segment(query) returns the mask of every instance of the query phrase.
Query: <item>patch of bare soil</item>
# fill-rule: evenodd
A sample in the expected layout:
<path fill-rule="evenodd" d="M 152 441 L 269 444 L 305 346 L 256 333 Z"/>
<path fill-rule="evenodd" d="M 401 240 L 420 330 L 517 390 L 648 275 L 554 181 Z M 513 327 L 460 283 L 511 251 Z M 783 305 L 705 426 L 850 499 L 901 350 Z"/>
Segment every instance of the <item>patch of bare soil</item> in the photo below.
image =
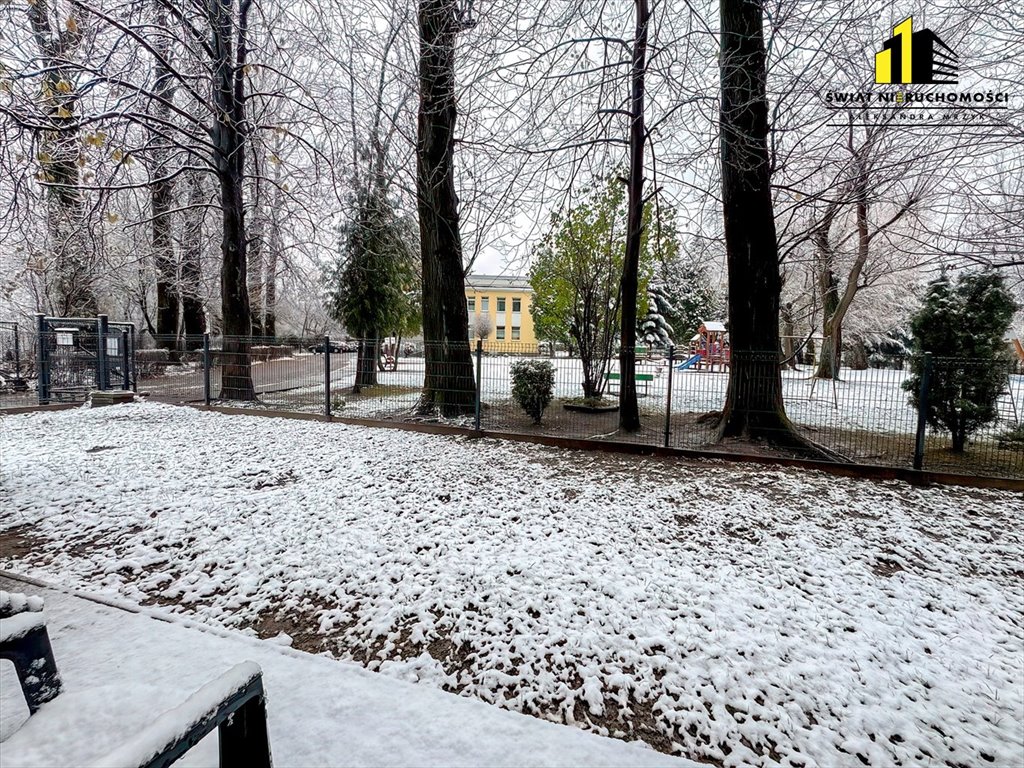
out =
<path fill-rule="evenodd" d="M 871 571 L 876 575 L 883 577 L 890 577 L 899 572 L 905 570 L 902 564 L 892 557 L 893 553 L 889 552 L 881 554 L 875 561 Z"/>
<path fill-rule="evenodd" d="M 25 561 L 31 561 L 44 550 L 45 540 L 32 534 L 28 525 L 21 525 L 0 532 L 0 560 Z"/>
<path fill-rule="evenodd" d="M 273 638 L 284 632 L 292 638 L 291 647 L 310 653 L 318 654 L 328 649 L 328 643 L 332 636 L 319 633 L 318 615 L 326 606 L 314 597 L 310 606 L 289 614 L 281 612 L 266 613 L 259 617 L 252 626 L 260 638 L 265 639 Z M 340 627 L 337 632 L 344 632 L 348 627 Z"/>
<path fill-rule="evenodd" d="M 104 549 L 114 549 L 119 541 L 138 534 L 144 529 L 140 526 L 131 526 L 122 531 L 87 536 L 72 542 L 57 542 L 34 533 L 29 525 L 21 525 L 0 532 L 0 560 L 35 565 L 44 565 L 52 560 L 55 554 L 61 551 L 77 559 L 87 559 L 91 552 Z"/>

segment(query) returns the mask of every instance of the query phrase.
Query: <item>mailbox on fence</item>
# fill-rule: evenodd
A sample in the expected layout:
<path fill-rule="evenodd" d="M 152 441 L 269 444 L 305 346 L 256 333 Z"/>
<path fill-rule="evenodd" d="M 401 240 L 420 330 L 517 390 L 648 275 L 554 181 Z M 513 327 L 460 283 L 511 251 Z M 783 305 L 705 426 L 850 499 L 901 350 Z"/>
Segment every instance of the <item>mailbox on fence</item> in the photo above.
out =
<path fill-rule="evenodd" d="M 60 348 L 72 348 L 76 345 L 79 329 L 75 328 L 54 328 L 56 346 Z"/>

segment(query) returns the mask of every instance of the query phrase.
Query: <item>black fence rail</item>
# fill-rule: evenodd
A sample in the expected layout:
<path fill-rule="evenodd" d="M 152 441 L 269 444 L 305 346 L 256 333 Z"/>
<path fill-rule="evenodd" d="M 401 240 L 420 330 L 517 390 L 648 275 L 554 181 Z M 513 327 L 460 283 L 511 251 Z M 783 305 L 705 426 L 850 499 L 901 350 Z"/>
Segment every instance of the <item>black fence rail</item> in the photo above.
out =
<path fill-rule="evenodd" d="M 618 359 L 586 361 L 576 356 L 538 354 L 538 345 L 506 342 L 487 351 L 477 342 L 446 346 L 392 341 L 343 342 L 326 338 L 194 338 L 186 351 L 141 350 L 134 355 L 139 392 L 165 402 L 209 403 L 371 420 L 442 423 L 467 429 L 596 440 L 700 450 L 719 446 L 719 428 L 730 378 L 730 362 L 704 366 L 686 351 L 638 349 L 634 384 L 638 394 L 640 430 L 619 430 L 618 393 L 622 385 Z M 783 407 L 798 436 L 838 460 L 864 464 L 1024 479 L 1024 374 L 1009 356 L 1003 364 L 946 357 L 912 358 L 901 368 L 842 369 L 836 379 L 816 379 L 813 366 L 781 366 L 779 353 L 757 353 L 743 365 L 744 378 L 737 383 L 768 412 Z M 515 396 L 512 368 L 523 360 L 550 367 L 551 399 L 538 420 Z M 954 444 L 957 419 L 966 413 L 970 422 L 963 446 Z"/>

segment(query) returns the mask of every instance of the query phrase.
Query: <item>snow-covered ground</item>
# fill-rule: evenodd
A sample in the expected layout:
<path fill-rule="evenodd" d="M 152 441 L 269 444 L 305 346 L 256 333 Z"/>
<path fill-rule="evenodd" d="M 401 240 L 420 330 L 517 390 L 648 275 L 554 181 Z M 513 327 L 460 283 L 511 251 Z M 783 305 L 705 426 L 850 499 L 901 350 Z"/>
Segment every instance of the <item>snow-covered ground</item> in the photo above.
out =
<path fill-rule="evenodd" d="M 643 739 L 663 750 L 727 765 L 1016 765 L 1024 751 L 1024 503 L 1018 493 L 867 482 L 787 469 L 593 455 L 525 445 L 308 422 L 223 415 L 152 404 L 11 416 L 3 421 L 1 527 L 38 540 L 38 555 L 6 566 L 183 612 L 209 624 L 277 634 L 284 627 L 304 645 L 387 675 L 452 690 L 512 709 L 603 733 Z"/>
<path fill-rule="evenodd" d="M 43 589 L 0 578 L 0 589 L 27 589 L 45 598 L 47 623 L 63 684 L 63 692 L 28 720 L 12 665 L 0 665 L 0 764 L 6 767 L 104 765 L 107 755 L 167 711 L 188 701 L 195 691 L 247 659 L 261 666 L 268 703 L 268 728 L 274 764 L 283 768 L 312 768 L 316 766 L 560 766 L 656 766 L 697 768 L 696 764 L 626 744 L 559 727 L 422 686 L 385 679 L 352 665 L 312 656 L 234 633 L 204 631 L 179 618 L 168 623 L 162 611 L 145 611 L 140 616 L 50 589 Z M 177 765 L 187 768 L 218 765 L 216 733 L 207 737 Z"/>

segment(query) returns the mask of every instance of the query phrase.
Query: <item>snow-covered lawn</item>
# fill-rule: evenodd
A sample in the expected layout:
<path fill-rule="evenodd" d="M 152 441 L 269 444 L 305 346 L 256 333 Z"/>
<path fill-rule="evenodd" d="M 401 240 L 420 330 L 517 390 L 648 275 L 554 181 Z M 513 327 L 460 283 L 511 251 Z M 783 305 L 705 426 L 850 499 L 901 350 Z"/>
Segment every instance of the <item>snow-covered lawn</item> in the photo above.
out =
<path fill-rule="evenodd" d="M 695 768 L 697 764 L 556 726 L 434 690 L 378 677 L 356 666 L 318 658 L 229 632 L 201 631 L 180 618 L 168 623 L 165 614 L 137 615 L 53 590 L 0 578 L 0 589 L 28 589 L 45 599 L 47 623 L 64 691 L 29 720 L 12 665 L 0 665 L 0 764 L 6 767 L 105 765 L 105 756 L 173 707 L 179 706 L 199 689 L 242 661 L 255 661 L 261 667 L 268 701 L 268 728 L 274 765 L 284 768 L 312 768 L 316 766 L 465 766 L 579 766 Z M 201 768 L 218 765 L 217 735 L 213 733 L 197 745 L 175 768 Z"/>
<path fill-rule="evenodd" d="M 0 504 L 7 539 L 38 551 L 1 565 L 186 613 L 208 623 L 272 635 L 286 630 L 300 646 L 358 662 L 383 674 L 459 692 L 511 709 L 649 743 L 662 750 L 727 765 L 1016 765 L 1024 752 L 1024 501 L 1015 493 L 859 481 L 800 471 L 710 462 L 696 463 L 577 453 L 533 446 L 308 422 L 224 415 L 154 404 L 13 416 L 3 420 Z"/>

